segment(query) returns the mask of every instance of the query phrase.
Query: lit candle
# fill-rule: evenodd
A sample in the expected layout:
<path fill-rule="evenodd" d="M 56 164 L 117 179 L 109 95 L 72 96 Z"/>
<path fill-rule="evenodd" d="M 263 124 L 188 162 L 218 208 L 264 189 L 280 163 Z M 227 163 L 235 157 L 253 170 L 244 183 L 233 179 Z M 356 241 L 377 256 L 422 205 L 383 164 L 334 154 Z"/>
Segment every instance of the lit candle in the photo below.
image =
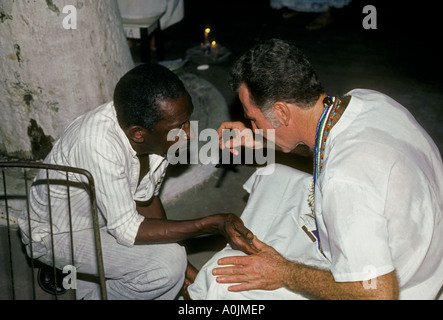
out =
<path fill-rule="evenodd" d="M 215 56 L 217 56 L 218 52 L 218 45 L 215 40 L 211 42 L 211 53 Z"/>
<path fill-rule="evenodd" d="M 205 36 L 205 43 L 209 43 L 209 34 L 211 31 L 211 29 L 210 28 L 206 28 L 204 32 Z"/>

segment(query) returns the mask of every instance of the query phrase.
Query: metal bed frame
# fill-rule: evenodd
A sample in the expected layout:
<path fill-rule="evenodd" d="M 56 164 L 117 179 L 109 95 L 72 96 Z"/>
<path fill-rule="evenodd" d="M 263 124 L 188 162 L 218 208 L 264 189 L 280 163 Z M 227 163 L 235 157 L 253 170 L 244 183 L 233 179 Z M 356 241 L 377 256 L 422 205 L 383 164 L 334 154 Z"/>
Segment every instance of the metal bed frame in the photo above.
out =
<path fill-rule="evenodd" d="M 61 184 L 66 185 L 67 198 L 69 210 L 67 216 L 69 220 L 71 247 L 71 261 L 74 266 L 74 256 L 72 222 L 71 199 L 70 189 L 74 182 L 69 179 L 69 173 L 77 174 L 86 178 L 88 183 L 81 186 L 87 188 L 90 198 L 97 260 L 98 272 L 98 281 L 100 285 L 102 299 L 107 301 L 107 293 L 101 244 L 99 222 L 94 181 L 93 176 L 87 170 L 73 167 L 54 165 L 32 162 L 0 162 L 2 185 L 0 189 L 4 193 L 0 193 L 0 202 L 4 201 L 7 235 L 7 248 L 9 259 L 11 297 L 13 300 L 17 299 L 15 279 L 18 275 L 14 275 L 13 254 L 19 254 L 13 251 L 12 238 L 13 228 L 14 224 L 10 221 L 10 212 L 8 200 L 20 198 L 26 200 L 26 205 L 23 210 L 27 210 L 29 233 L 31 239 L 31 228 L 29 210 L 29 192 L 28 183 L 31 179 L 28 175 L 29 170 L 36 169 L 46 171 L 46 179 L 39 181 L 39 184 L 46 184 L 48 194 L 50 233 L 52 248 L 52 269 L 54 281 L 54 285 L 56 288 L 56 276 L 57 270 L 55 265 L 52 216 L 50 186 L 55 184 L 59 185 Z M 19 178 L 24 180 L 24 184 L 25 194 L 19 195 L 8 194 L 8 183 L 6 174 L 10 169 L 23 169 L 23 176 Z M 32 298 L 36 300 L 35 275 L 34 277 L 35 262 L 31 244 L 30 249 L 30 263 L 32 279 Z M 65 173 L 66 180 L 54 180 L 49 178 L 50 171 L 56 171 Z M 58 299 L 57 289 L 54 293 L 55 299 Z"/>

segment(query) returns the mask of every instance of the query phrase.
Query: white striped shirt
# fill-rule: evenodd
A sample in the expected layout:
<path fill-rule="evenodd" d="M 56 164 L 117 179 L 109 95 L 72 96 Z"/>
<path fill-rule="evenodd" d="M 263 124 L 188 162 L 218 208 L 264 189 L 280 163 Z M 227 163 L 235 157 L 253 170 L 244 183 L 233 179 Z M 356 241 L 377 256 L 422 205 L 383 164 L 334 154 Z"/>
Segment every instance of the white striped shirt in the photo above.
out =
<path fill-rule="evenodd" d="M 77 118 L 66 130 L 45 159 L 45 163 L 69 166 L 86 169 L 92 174 L 95 182 L 96 196 L 101 228 L 106 227 L 107 231 L 116 238 L 117 242 L 126 246 L 133 246 L 140 225 L 144 218 L 137 212 L 135 201 L 146 201 L 158 194 L 168 163 L 166 159 L 157 155 L 150 155 L 150 168 L 149 172 L 138 185 L 140 168 L 140 163 L 127 137 L 118 123 L 113 102 L 109 102 Z M 33 241 L 40 242 L 49 232 L 49 218 L 46 185 L 42 184 L 31 188 L 30 199 L 31 228 Z M 71 201 L 71 206 L 73 214 L 73 231 L 92 228 L 91 210 L 89 196 L 85 189 L 76 187 L 70 187 Z M 67 186 L 51 186 L 51 200 L 52 216 L 54 227 L 54 233 L 69 232 L 68 216 L 68 203 L 66 199 Z M 29 227 L 25 216 L 19 220 L 19 225 L 25 234 L 24 241 L 26 242 Z M 59 172 L 49 177 L 52 179 L 67 180 L 64 172 Z M 76 182 L 87 181 L 84 177 L 74 174 L 69 179 Z M 46 172 L 41 170 L 35 180 L 46 179 Z"/>

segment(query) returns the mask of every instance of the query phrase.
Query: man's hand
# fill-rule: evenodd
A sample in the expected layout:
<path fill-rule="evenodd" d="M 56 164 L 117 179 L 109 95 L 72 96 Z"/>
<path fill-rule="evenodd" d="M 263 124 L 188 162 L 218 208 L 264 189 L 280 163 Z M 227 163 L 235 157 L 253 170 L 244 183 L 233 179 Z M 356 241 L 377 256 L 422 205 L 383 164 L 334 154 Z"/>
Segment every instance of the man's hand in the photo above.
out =
<path fill-rule="evenodd" d="M 274 249 L 259 240 L 254 236 L 252 244 L 259 252 L 248 256 L 238 256 L 221 258 L 218 262 L 219 265 L 231 265 L 227 267 L 221 267 L 213 269 L 213 275 L 217 276 L 216 280 L 220 283 L 239 283 L 228 288 L 229 291 L 235 292 L 255 289 L 272 290 L 285 286 L 285 272 L 288 267 L 288 261 L 284 258 Z"/>
<path fill-rule="evenodd" d="M 196 277 L 198 273 L 198 271 L 188 260 L 188 264 L 187 269 L 185 275 L 185 280 L 182 288 L 180 292 L 179 291 L 179 296 L 184 296 L 182 297 L 186 300 L 191 300 L 191 299 L 188 292 L 188 287 L 193 283 L 194 283 Z"/>
<path fill-rule="evenodd" d="M 221 216 L 224 221 L 219 227 L 220 234 L 222 234 L 228 241 L 230 245 L 233 249 L 241 250 L 247 254 L 257 253 L 258 251 L 252 243 L 252 240 L 254 236 L 250 230 L 244 226 L 243 222 L 240 218 L 233 214 L 223 214 L 219 216 Z"/>
<path fill-rule="evenodd" d="M 363 281 L 347 282 L 336 282 L 330 271 L 318 269 L 286 260 L 274 249 L 254 237 L 253 244 L 260 252 L 247 256 L 224 257 L 218 260 L 219 266 L 230 265 L 226 267 L 213 268 L 213 273 L 218 283 L 236 283 L 228 288 L 229 291 L 236 292 L 257 289 L 272 290 L 284 287 L 307 296 L 322 299 L 384 299 L 398 299 L 399 289 L 395 271 L 380 276 L 370 280 L 377 285 L 368 289 Z"/>
<path fill-rule="evenodd" d="M 218 130 L 219 144 L 221 149 L 229 148 L 231 153 L 238 155 L 238 151 L 236 148 L 243 146 L 248 148 L 255 149 L 263 148 L 263 139 L 260 143 L 254 139 L 254 135 L 253 131 L 245 126 L 242 122 L 237 121 L 235 122 L 223 122 Z M 233 134 L 226 134 L 227 131 L 233 131 Z M 224 138 L 228 135 L 229 139 Z"/>

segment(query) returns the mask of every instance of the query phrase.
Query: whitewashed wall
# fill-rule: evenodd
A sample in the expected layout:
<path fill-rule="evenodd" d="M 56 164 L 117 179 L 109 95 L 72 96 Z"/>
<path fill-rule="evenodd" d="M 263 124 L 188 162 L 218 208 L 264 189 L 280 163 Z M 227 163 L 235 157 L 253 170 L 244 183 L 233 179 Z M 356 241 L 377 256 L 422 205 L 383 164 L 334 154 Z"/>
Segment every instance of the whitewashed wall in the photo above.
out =
<path fill-rule="evenodd" d="M 116 0 L 40 0 L 36 1 L 16 0 L 0 0 L 0 153 L 25 159 L 37 159 L 49 151 L 53 141 L 57 139 L 75 117 L 101 104 L 111 100 L 114 87 L 120 77 L 134 66 L 125 38 Z"/>

